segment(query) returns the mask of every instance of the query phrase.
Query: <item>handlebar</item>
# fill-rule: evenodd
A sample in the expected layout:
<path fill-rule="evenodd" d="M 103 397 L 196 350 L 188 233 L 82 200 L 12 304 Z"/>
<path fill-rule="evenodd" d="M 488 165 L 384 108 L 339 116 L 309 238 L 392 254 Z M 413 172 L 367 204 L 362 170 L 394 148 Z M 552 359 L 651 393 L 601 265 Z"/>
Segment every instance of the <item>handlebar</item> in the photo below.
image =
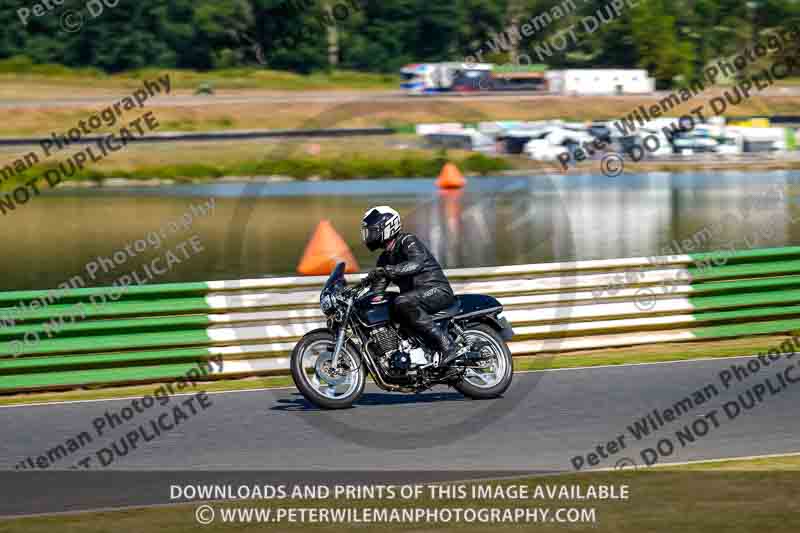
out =
<path fill-rule="evenodd" d="M 361 279 L 355 287 L 358 287 L 359 289 L 364 288 L 370 285 L 369 277 L 365 275 L 365 277 Z"/>
<path fill-rule="evenodd" d="M 346 289 L 348 295 L 352 294 L 354 295 L 366 287 L 370 284 L 367 277 L 365 277 L 352 286 Z"/>
<path fill-rule="evenodd" d="M 366 276 L 360 280 L 360 281 L 348 288 L 346 290 L 350 293 L 354 294 L 367 287 L 371 285 L 371 283 L 368 276 Z"/>

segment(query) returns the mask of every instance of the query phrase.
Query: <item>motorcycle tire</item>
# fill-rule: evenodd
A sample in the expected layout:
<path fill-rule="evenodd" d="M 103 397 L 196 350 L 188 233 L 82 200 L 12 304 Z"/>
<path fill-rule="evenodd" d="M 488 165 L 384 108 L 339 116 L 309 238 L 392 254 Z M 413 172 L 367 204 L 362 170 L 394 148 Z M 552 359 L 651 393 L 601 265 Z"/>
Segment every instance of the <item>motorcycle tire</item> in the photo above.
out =
<path fill-rule="evenodd" d="M 473 399 L 492 399 L 501 396 L 511 384 L 513 376 L 513 362 L 511 353 L 506 343 L 497 331 L 487 324 L 477 324 L 465 328 L 463 333 L 465 337 L 473 336 L 478 337 L 482 340 L 490 342 L 501 361 L 497 361 L 499 366 L 502 362 L 502 374 L 494 385 L 483 387 L 477 386 L 464 378 L 453 386 L 466 397 Z"/>
<path fill-rule="evenodd" d="M 330 331 L 322 330 L 309 333 L 302 338 L 294 348 L 291 355 L 290 366 L 292 377 L 295 384 L 304 397 L 313 404 L 324 409 L 343 409 L 351 407 L 362 395 L 366 384 L 367 370 L 363 362 L 359 356 L 359 352 L 353 343 L 349 342 L 343 347 L 341 356 L 345 356 L 345 352 L 349 352 L 358 363 L 358 368 L 354 370 L 357 382 L 353 391 L 340 398 L 332 398 L 324 395 L 317 391 L 309 379 L 309 374 L 302 368 L 304 351 L 314 343 L 327 342 L 331 344 L 331 351 L 336 342 L 336 336 Z"/>

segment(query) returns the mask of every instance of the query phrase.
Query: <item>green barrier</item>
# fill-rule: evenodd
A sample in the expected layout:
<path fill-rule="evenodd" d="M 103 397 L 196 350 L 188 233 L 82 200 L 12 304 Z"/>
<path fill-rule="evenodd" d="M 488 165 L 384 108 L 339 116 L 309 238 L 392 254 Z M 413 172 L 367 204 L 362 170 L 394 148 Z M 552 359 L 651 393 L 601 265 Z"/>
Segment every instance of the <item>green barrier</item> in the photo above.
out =
<path fill-rule="evenodd" d="M 207 316 L 170 316 L 151 318 L 110 320 L 102 320 L 70 322 L 69 319 L 62 321 L 57 319 L 47 322 L 40 322 L 24 325 L 8 327 L 0 329 L 0 339 L 22 338 L 26 334 L 38 334 L 40 338 L 46 338 L 54 336 L 84 335 L 94 332 L 112 331 L 117 332 L 144 332 L 156 329 L 160 331 L 208 327 L 212 323 Z"/>
<path fill-rule="evenodd" d="M 2 390 L 9 391 L 32 390 L 56 390 L 64 388 L 73 388 L 78 383 L 82 386 L 97 385 L 113 383 L 135 383 L 165 381 L 173 381 L 178 378 L 186 375 L 193 369 L 197 369 L 197 364 L 167 364 L 155 366 L 138 366 L 122 368 L 97 369 L 78 371 L 25 374 L 2 377 L 3 386 Z"/>
<path fill-rule="evenodd" d="M 173 380 L 209 358 L 224 357 L 224 365 L 212 367 L 209 377 L 287 372 L 284 358 L 301 335 L 324 324 L 320 314 L 308 311 L 325 277 L 305 278 L 290 277 L 224 282 L 203 282 L 134 286 L 121 291 L 119 287 L 76 288 L 59 291 L 9 291 L 0 294 L 0 393 Z M 507 267 L 448 270 L 452 279 L 487 284 L 489 294 L 513 294 L 515 284 L 525 283 L 525 294 L 550 294 L 555 290 L 548 284 L 535 285 L 538 277 L 582 279 L 582 289 L 604 293 L 591 301 L 577 299 L 574 288 L 563 286 L 564 299 L 547 304 L 523 303 L 514 306 L 512 323 L 523 333 L 510 344 L 515 355 L 535 355 L 541 344 L 527 339 L 558 336 L 557 329 L 575 326 L 564 349 L 624 345 L 628 335 L 632 344 L 647 343 L 651 332 L 656 342 L 772 334 L 800 329 L 800 246 L 731 252 L 713 252 L 682 256 L 575 262 L 557 265 L 514 265 L 514 279 L 509 279 Z M 633 275 L 628 293 L 619 297 L 607 290 L 609 282 L 627 270 L 651 273 L 645 282 Z M 651 310 L 634 307 L 634 291 L 649 287 L 658 298 Z M 575 304 L 576 313 L 550 311 Z M 680 290 L 670 293 L 666 283 L 676 285 Z M 538 324 L 525 334 L 524 324 Z"/>
<path fill-rule="evenodd" d="M 39 372 L 46 372 L 66 370 L 78 370 L 102 367 L 118 367 L 146 363 L 164 363 L 180 361 L 193 361 L 197 362 L 206 360 L 212 356 L 207 348 L 187 348 L 183 349 L 163 349 L 151 351 L 134 351 L 114 353 L 84 354 L 67 357 L 60 356 L 15 358 L 0 360 L 0 375 L 6 375 Z"/>

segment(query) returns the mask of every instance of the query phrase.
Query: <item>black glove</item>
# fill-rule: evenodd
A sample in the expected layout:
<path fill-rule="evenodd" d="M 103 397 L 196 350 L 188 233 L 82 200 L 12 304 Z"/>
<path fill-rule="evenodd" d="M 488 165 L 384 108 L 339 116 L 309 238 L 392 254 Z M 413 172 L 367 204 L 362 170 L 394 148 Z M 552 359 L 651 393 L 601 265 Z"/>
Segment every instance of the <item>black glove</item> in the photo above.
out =
<path fill-rule="evenodd" d="M 393 265 L 388 265 L 382 268 L 384 277 L 389 280 L 393 280 L 396 276 L 396 267 Z"/>
<path fill-rule="evenodd" d="M 369 284 L 373 284 L 377 282 L 382 281 L 387 278 L 387 276 L 384 267 L 379 267 L 368 273 L 366 280 Z"/>

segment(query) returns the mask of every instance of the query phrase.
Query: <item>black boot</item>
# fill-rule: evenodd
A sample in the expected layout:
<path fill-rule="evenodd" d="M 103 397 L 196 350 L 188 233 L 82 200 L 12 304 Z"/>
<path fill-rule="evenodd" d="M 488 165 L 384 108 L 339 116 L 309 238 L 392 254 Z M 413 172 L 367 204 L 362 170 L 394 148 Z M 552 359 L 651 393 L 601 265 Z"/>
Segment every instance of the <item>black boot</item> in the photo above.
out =
<path fill-rule="evenodd" d="M 441 357 L 438 367 L 442 368 L 454 360 L 457 353 L 457 347 L 448 334 L 435 324 L 431 324 L 430 327 L 426 327 L 426 336 L 434 347 L 439 351 Z"/>

